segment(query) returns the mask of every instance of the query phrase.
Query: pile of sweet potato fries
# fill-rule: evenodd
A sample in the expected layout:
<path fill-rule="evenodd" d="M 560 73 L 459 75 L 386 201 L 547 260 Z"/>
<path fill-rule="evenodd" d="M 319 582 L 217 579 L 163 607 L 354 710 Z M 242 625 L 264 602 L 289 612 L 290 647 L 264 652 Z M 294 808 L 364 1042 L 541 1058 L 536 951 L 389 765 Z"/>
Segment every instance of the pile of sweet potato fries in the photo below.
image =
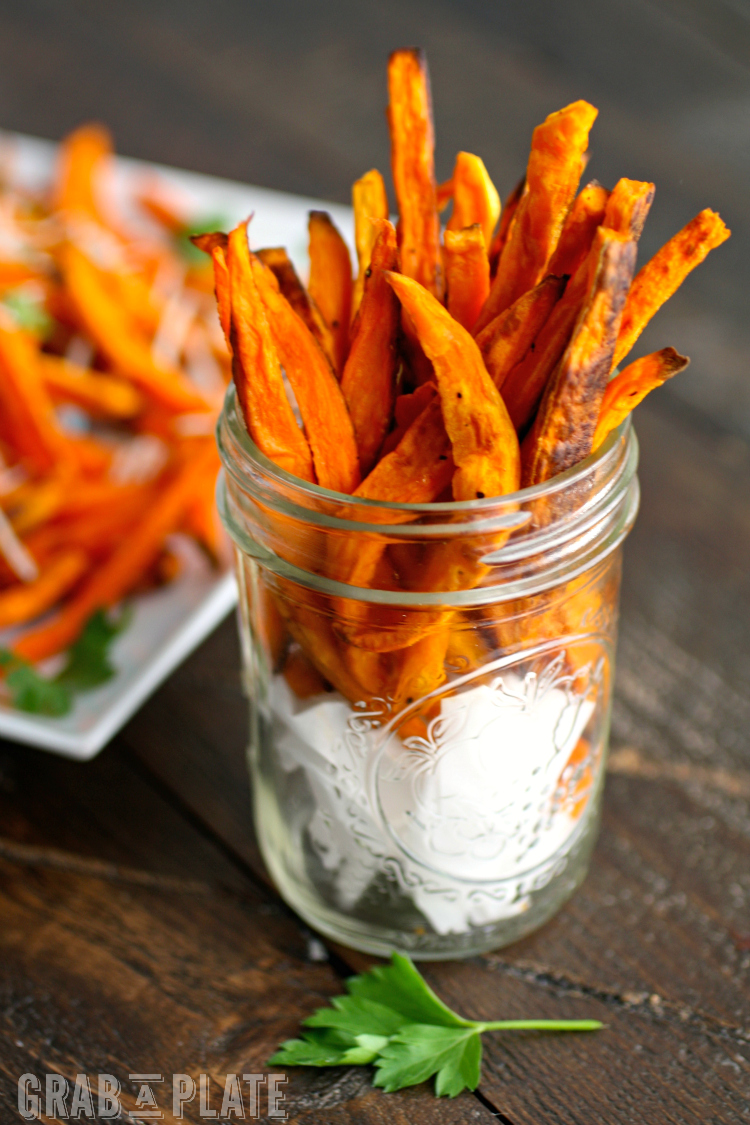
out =
<path fill-rule="evenodd" d="M 0 629 L 33 624 L 12 643 L 13 659 L 39 662 L 70 647 L 94 613 L 114 605 L 130 592 L 169 579 L 179 562 L 164 546 L 171 532 L 189 532 L 217 559 L 222 546 L 213 495 L 218 462 L 212 431 L 230 373 L 230 360 L 216 316 L 210 263 L 191 264 L 178 247 L 189 226 L 158 183 L 144 180 L 138 201 L 144 220 L 137 228 L 113 208 L 111 139 L 102 127 L 85 125 L 62 142 L 52 190 L 44 196 L 19 189 L 10 177 L 0 190 Z"/>
<path fill-rule="evenodd" d="M 345 243 L 326 213 L 311 212 L 309 226 L 310 279 L 304 288 L 283 248 L 249 251 L 247 225 L 194 240 L 212 257 L 220 318 L 233 359 L 233 374 L 248 431 L 261 451 L 291 474 L 336 491 L 391 502 L 469 501 L 501 496 L 545 481 L 590 455 L 648 392 L 689 363 L 670 346 L 616 371 L 652 317 L 698 263 L 730 233 L 714 211 L 703 210 L 634 275 L 637 246 L 654 194 L 654 184 L 622 179 L 609 191 L 594 180 L 579 189 L 597 109 L 581 100 L 553 113 L 534 131 L 526 174 L 502 207 L 481 158 L 461 151 L 449 182 L 435 182 L 430 92 L 426 63 L 420 50 L 396 50 L 388 61 L 389 123 L 398 224 L 392 225 L 383 177 L 373 169 L 354 184 L 353 200 L 358 271 L 354 280 Z M 282 615 L 283 627 L 297 643 L 286 657 L 286 678 L 304 696 L 331 683 L 352 700 L 387 692 L 397 706 L 440 684 L 451 639 L 450 612 L 391 613 L 384 607 L 341 610 L 289 595 L 280 579 L 261 613 Z M 417 572 L 404 576 L 379 544 L 353 541 L 328 549 L 321 571 L 359 588 L 450 590 L 475 586 L 486 571 L 450 542 L 422 554 Z M 453 208 L 441 237 L 440 212 L 451 202 Z"/>

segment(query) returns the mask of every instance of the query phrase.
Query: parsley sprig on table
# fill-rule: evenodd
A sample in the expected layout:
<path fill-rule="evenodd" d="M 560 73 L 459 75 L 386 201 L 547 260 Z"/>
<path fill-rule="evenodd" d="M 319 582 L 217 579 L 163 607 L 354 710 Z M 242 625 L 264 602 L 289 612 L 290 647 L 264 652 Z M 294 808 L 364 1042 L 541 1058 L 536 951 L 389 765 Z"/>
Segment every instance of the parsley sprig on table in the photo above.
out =
<path fill-rule="evenodd" d="M 455 1097 L 465 1088 L 475 1089 L 480 1081 L 483 1032 L 495 1030 L 591 1031 L 604 1026 L 596 1020 L 511 1020 L 484 1022 L 464 1019 L 445 1005 L 432 991 L 409 958 L 393 952 L 390 965 L 380 966 L 346 981 L 348 995 L 332 998 L 330 1007 L 321 1008 L 303 1022 L 302 1038 L 287 1040 L 268 1062 L 275 1065 L 296 1066 L 374 1065 L 376 1072 L 373 1084 L 389 1092 L 417 1084 L 435 1075 L 436 1095 Z"/>

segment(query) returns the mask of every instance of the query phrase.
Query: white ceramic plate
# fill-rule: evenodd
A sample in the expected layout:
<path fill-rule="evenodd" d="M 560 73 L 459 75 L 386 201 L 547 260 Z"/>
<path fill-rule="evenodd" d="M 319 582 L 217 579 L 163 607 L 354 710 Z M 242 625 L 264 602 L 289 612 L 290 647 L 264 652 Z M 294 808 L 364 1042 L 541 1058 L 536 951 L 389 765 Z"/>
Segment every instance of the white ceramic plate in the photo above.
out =
<path fill-rule="evenodd" d="M 112 646 L 111 657 L 117 675 L 99 689 L 77 695 L 71 714 L 57 719 L 28 714 L 0 705 L 0 736 L 82 760 L 95 756 L 170 673 L 211 633 L 237 602 L 236 584 L 232 574 L 216 575 L 198 549 L 191 550 L 187 541 L 183 542 L 183 569 L 177 580 L 157 591 L 131 599 L 134 611 L 132 622 Z M 117 158 L 115 187 L 126 208 L 132 184 L 153 171 L 192 202 L 195 217 L 220 217 L 232 224 L 254 212 L 251 228 L 251 244 L 261 246 L 285 245 L 297 268 L 304 273 L 307 267 L 306 240 L 307 211 L 320 207 L 328 210 L 352 246 L 352 217 L 350 208 L 130 159 Z M 11 149 L 14 176 L 30 187 L 41 187 L 49 181 L 56 149 L 53 143 L 17 134 L 0 134 L 3 147 Z"/>

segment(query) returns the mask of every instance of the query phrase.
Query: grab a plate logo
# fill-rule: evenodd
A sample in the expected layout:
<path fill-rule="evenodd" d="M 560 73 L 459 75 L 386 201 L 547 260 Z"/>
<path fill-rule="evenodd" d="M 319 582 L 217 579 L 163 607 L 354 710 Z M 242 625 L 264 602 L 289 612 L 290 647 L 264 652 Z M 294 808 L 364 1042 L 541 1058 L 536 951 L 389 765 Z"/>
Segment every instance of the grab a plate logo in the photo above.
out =
<path fill-rule="evenodd" d="M 169 1076 L 155 1071 L 129 1073 L 127 1090 L 115 1075 L 102 1073 L 92 1076 L 80 1073 L 72 1080 L 59 1073 L 36 1074 L 28 1072 L 18 1078 L 18 1111 L 23 1120 L 59 1119 L 122 1120 L 143 1123 L 184 1118 L 186 1107 L 191 1106 L 192 1114 L 215 1122 L 251 1119 L 287 1119 L 287 1113 L 283 1106 L 287 1076 L 282 1073 L 259 1073 L 227 1074 L 223 1080 L 203 1072 L 196 1076 L 180 1073 Z"/>

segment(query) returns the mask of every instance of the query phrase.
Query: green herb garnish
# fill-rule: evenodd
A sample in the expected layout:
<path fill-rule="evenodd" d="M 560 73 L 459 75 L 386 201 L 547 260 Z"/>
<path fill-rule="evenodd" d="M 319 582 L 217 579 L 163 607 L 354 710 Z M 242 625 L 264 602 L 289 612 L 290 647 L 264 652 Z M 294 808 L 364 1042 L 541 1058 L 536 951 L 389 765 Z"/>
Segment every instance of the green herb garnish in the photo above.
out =
<path fill-rule="evenodd" d="M 19 327 L 37 337 L 43 341 L 48 339 L 52 332 L 55 323 L 44 306 L 43 299 L 24 285 L 5 293 L 1 302 Z"/>
<path fill-rule="evenodd" d="M 116 671 L 110 662 L 110 647 L 112 642 L 129 624 L 132 619 L 132 610 L 128 607 L 122 611 L 117 619 L 112 619 L 101 609 L 96 611 L 89 620 L 79 638 L 70 648 L 68 662 L 57 678 L 57 682 L 63 685 L 73 692 L 89 690 L 106 682 L 114 676 Z"/>
<path fill-rule="evenodd" d="M 60 717 L 68 713 L 71 707 L 71 693 L 66 687 L 55 680 L 42 677 L 31 664 L 17 657 L 8 649 L 0 649 L 0 668 L 5 670 L 4 684 L 10 695 L 12 705 L 19 710 L 54 717 Z"/>
<path fill-rule="evenodd" d="M 483 1031 L 500 1030 L 595 1031 L 604 1026 L 597 1020 L 512 1020 L 485 1022 L 464 1019 L 445 1005 L 432 991 L 409 958 L 393 952 L 390 965 L 380 966 L 346 981 L 348 995 L 332 998 L 330 1007 L 321 1008 L 302 1023 L 306 1029 L 301 1038 L 285 1041 L 268 1063 L 289 1066 L 374 1065 L 377 1072 L 372 1083 L 388 1092 L 418 1084 L 435 1075 L 435 1094 L 456 1097 L 465 1087 L 473 1091 L 480 1081 Z"/>
<path fill-rule="evenodd" d="M 130 622 L 133 613 L 128 609 L 124 610 L 116 620 L 111 620 L 104 610 L 99 609 L 91 616 L 78 639 L 70 648 L 66 665 L 55 678 L 46 678 L 40 675 L 34 666 L 7 649 L 0 649 L 0 667 L 5 673 L 4 681 L 14 707 L 25 712 L 61 718 L 70 712 L 76 692 L 89 690 L 106 682 L 114 676 L 115 670 L 110 661 L 110 647 L 113 640 Z"/>

